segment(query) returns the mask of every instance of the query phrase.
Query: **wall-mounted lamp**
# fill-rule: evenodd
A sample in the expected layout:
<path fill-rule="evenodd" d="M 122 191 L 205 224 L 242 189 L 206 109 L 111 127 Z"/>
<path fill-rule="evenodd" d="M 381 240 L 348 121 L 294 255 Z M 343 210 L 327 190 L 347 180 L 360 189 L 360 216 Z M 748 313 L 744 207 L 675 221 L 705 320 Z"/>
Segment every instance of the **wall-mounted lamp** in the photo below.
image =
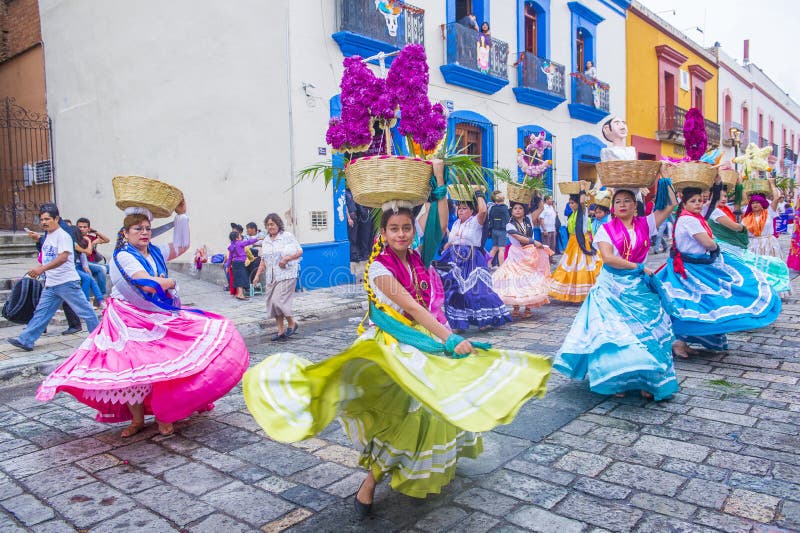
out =
<path fill-rule="evenodd" d="M 307 98 L 313 96 L 312 91 L 312 90 L 316 88 L 316 87 L 313 83 L 307 82 L 302 82 L 302 88 Z"/>

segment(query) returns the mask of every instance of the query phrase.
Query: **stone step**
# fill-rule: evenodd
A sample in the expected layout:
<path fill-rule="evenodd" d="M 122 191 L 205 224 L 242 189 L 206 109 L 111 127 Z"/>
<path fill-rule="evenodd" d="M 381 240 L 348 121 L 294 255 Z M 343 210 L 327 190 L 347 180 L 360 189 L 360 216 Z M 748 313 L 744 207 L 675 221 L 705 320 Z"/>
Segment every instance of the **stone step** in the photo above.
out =
<path fill-rule="evenodd" d="M 0 248 L 4 245 L 11 244 L 34 244 L 32 240 L 28 237 L 27 233 L 18 233 L 10 234 L 6 233 L 4 234 L 0 234 Z"/>

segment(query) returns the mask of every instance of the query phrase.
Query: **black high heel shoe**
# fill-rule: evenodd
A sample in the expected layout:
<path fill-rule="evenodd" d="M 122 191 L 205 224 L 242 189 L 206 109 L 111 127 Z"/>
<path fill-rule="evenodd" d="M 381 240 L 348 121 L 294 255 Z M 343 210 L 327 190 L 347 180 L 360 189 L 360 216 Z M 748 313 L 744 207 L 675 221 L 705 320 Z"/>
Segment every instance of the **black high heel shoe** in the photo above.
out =
<path fill-rule="evenodd" d="M 359 518 L 363 519 L 371 515 L 372 509 L 372 503 L 366 504 L 358 500 L 358 493 L 363 486 L 364 482 L 360 486 L 354 497 L 354 509 Z"/>

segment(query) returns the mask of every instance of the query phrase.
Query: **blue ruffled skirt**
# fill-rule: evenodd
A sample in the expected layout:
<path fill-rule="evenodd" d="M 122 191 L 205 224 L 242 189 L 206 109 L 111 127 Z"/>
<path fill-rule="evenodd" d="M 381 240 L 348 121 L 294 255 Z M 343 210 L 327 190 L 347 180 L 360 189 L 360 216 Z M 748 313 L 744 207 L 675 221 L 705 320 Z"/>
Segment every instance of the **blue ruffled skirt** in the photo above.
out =
<path fill-rule="evenodd" d="M 478 247 L 454 245 L 444 250 L 440 262 L 450 268 L 439 270 L 444 290 L 444 312 L 450 326 L 454 329 L 467 329 L 471 324 L 481 327 L 502 325 L 511 321 L 511 316 L 502 300 L 492 289 L 492 277 L 483 250 Z"/>
<path fill-rule="evenodd" d="M 703 264 L 690 262 L 694 260 L 708 261 L 710 256 L 696 256 L 684 254 L 684 267 L 687 275 L 685 279 L 673 271 L 673 258 L 669 258 L 665 266 L 655 276 L 659 279 L 658 289 L 663 307 L 672 317 L 673 331 L 678 339 L 699 344 L 711 349 L 727 349 L 726 333 L 760 328 L 771 324 L 781 312 L 781 299 L 762 273 L 750 267 L 735 256 L 727 253 L 719 255 L 713 262 Z"/>
<path fill-rule="evenodd" d="M 620 270 L 605 265 L 574 320 L 569 332 L 554 361 L 553 368 L 574 379 L 585 379 L 588 375 L 590 390 L 602 394 L 615 394 L 633 390 L 648 391 L 657 400 L 668 398 L 679 390 L 672 359 L 671 345 L 674 340 L 669 316 L 662 309 L 658 296 L 651 287 L 652 277 L 632 270 Z"/>

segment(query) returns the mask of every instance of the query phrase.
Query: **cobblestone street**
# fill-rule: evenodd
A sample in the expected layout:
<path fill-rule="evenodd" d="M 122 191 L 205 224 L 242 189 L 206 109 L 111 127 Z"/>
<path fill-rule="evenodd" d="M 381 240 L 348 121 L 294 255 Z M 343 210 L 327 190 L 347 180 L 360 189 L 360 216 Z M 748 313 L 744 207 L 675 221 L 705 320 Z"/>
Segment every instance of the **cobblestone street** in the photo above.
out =
<path fill-rule="evenodd" d="M 335 423 L 318 438 L 291 445 L 269 441 L 247 413 L 239 387 L 218 402 L 214 410 L 177 423 L 174 437 L 157 436 L 154 426 L 126 441 L 118 437 L 121 427 L 95 423 L 93 412 L 65 394 L 44 405 L 33 399 L 36 381 L 0 390 L 0 531 L 87 532 L 171 531 L 209 532 L 268 531 L 556 531 L 560 533 L 615 531 L 800 531 L 800 303 L 798 279 L 778 321 L 768 329 L 730 335 L 730 352 L 675 361 L 682 389 L 672 400 L 654 404 L 632 394 L 622 399 L 589 394 L 585 383 L 571 382 L 554 372 L 546 398 L 526 403 L 514 422 L 485 435 L 485 452 L 479 460 L 461 460 L 458 476 L 441 495 L 420 501 L 391 492 L 383 482 L 376 495 L 375 517 L 358 523 L 354 518 L 351 499 L 365 475 L 357 466 L 358 454 Z M 578 307 L 554 303 L 537 310 L 532 319 L 476 337 L 504 346 L 553 355 Z M 358 317 L 351 309 L 350 316 L 303 326 L 297 339 L 280 345 L 250 342 L 253 363 L 278 350 L 291 350 L 315 361 L 335 353 L 352 341 Z"/>

